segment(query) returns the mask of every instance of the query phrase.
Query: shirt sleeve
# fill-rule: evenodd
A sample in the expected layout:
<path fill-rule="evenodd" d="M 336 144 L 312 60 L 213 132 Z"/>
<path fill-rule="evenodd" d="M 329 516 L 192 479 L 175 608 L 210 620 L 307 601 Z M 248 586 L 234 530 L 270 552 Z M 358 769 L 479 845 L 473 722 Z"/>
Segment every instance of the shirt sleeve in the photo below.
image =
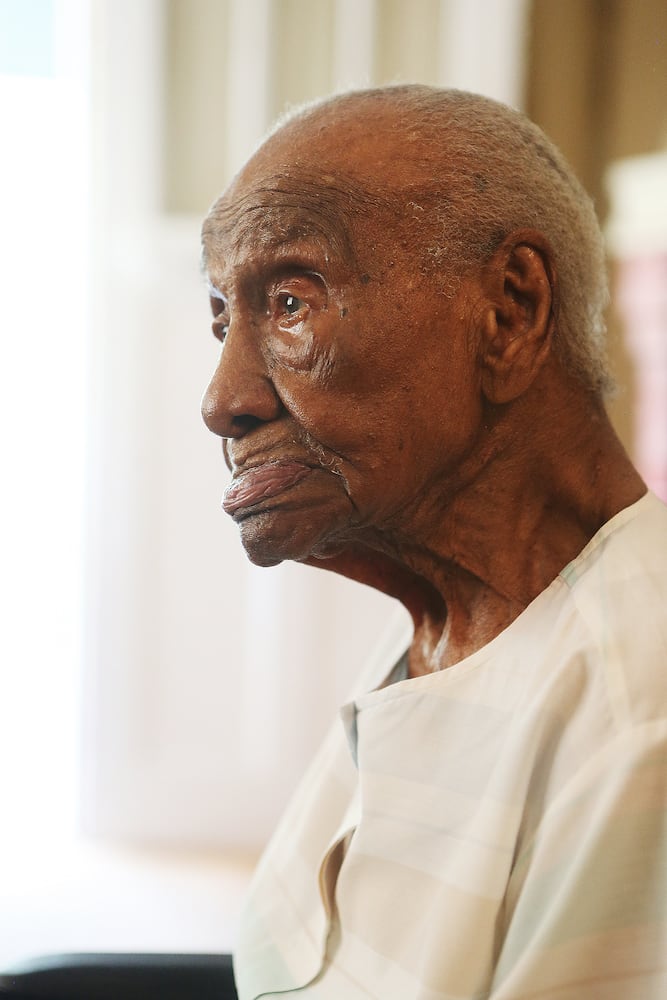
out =
<path fill-rule="evenodd" d="M 517 853 L 504 905 L 503 924 L 491 996 L 492 1000 L 663 1000 L 667 995 L 667 720 L 662 719 L 631 729 L 593 755 L 583 768 L 569 779 Z"/>

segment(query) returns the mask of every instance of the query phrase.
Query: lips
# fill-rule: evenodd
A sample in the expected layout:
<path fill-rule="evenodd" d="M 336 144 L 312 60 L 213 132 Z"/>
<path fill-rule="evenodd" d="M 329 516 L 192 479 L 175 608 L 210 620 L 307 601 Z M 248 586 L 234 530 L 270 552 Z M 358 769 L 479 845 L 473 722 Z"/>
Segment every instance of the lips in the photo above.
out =
<path fill-rule="evenodd" d="M 249 470 L 234 480 L 223 493 L 222 506 L 226 513 L 233 514 L 240 510 L 251 506 L 263 500 L 274 497 L 296 485 L 312 471 L 311 467 L 297 461 L 287 461 L 283 462 L 266 463 Z"/>

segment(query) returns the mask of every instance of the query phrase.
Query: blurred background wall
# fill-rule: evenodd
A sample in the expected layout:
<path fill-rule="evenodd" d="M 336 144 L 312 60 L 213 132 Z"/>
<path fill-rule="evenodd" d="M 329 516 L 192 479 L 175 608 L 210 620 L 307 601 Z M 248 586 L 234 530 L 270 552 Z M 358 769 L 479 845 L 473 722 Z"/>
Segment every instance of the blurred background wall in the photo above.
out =
<path fill-rule="evenodd" d="M 200 218 L 278 114 L 296 104 L 352 86 L 412 81 L 477 90 L 525 109 L 561 146 L 592 194 L 608 232 L 616 298 L 610 310 L 612 350 L 620 385 L 611 410 L 620 434 L 656 488 L 663 489 L 667 432 L 667 306 L 665 302 L 667 247 L 667 8 L 662 0 L 214 0 L 0 0 L 0 111 L 13 130 L 0 187 L 16 224 L 5 236 L 5 273 L 16 291 L 14 311 L 1 330 L 6 342 L 28 344 L 6 375 L 4 434 L 11 432 L 8 471 L 15 501 L 5 518 L 4 597 L 14 624 L 2 652 L 0 698 L 14 724 L 1 735 L 0 785 L 6 805 L 0 842 L 0 962 L 4 957 L 57 948 L 213 949 L 232 944 L 239 895 L 280 809 L 358 671 L 386 630 L 405 630 L 402 611 L 372 591 L 299 566 L 257 571 L 246 563 L 233 527 L 218 508 L 225 478 L 218 442 L 200 425 L 199 399 L 217 358 L 198 265 Z M 42 39 L 47 56 L 17 71 L 15 57 L 21 25 L 24 39 Z M 69 132 L 54 124 L 54 92 L 69 98 Z M 48 300 L 20 282 L 28 262 L 49 289 Z M 44 487 L 45 453 L 51 457 L 46 503 L 29 503 Z M 32 93 L 28 118 L 16 113 L 18 93 Z M 25 393 L 40 404 L 22 410 Z"/>
<path fill-rule="evenodd" d="M 641 415 L 644 423 L 639 427 L 639 382 L 647 395 L 653 396 L 649 370 L 662 371 L 660 394 L 667 394 L 665 376 L 667 341 L 664 328 L 655 349 L 646 351 L 641 328 L 634 340 L 629 329 L 641 308 L 630 289 L 630 303 L 621 299 L 622 261 L 665 248 L 665 223 L 667 211 L 667 5 L 657 0 L 563 0 L 557 3 L 532 0 L 524 109 L 549 134 L 566 155 L 596 203 L 597 209 L 610 237 L 612 305 L 608 313 L 611 354 L 619 383 L 619 393 L 609 406 L 619 434 L 656 490 L 666 495 L 664 430 L 667 420 L 664 403 Z M 648 289 L 639 290 L 643 297 L 659 296 L 667 277 L 662 266 Z M 652 454 L 645 453 L 644 440 L 654 437 L 655 428 L 646 424 L 656 424 L 662 445 L 656 440 Z M 664 314 L 664 302 L 653 305 L 652 313 Z"/>

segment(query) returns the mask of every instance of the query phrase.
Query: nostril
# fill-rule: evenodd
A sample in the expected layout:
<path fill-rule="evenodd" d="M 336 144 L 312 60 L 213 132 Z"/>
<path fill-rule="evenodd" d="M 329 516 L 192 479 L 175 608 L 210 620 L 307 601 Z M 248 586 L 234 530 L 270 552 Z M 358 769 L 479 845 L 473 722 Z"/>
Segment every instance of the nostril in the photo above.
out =
<path fill-rule="evenodd" d="M 231 422 L 233 431 L 229 436 L 232 437 L 241 436 L 251 431 L 264 422 L 263 420 L 251 414 L 244 414 L 233 417 Z"/>
<path fill-rule="evenodd" d="M 233 413 L 227 408 L 221 406 L 218 398 L 214 394 L 207 392 L 202 400 L 201 411 L 203 422 L 210 431 L 223 438 L 240 438 L 265 422 L 262 418 L 251 413 Z"/>

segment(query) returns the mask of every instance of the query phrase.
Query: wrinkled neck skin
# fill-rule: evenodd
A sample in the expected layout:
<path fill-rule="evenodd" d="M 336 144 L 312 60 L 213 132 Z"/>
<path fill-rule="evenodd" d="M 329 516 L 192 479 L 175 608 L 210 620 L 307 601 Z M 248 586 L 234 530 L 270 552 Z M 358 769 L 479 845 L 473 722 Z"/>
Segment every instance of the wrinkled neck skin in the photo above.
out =
<path fill-rule="evenodd" d="M 436 484 L 428 496 L 417 498 L 410 510 L 402 511 L 395 524 L 365 534 L 363 529 L 334 554 L 308 559 L 309 564 L 326 568 L 373 587 L 402 602 L 413 619 L 414 635 L 409 657 L 411 677 L 442 669 L 475 652 L 506 628 L 582 549 L 605 522 L 641 497 L 647 490 L 611 427 L 603 405 L 555 365 L 548 365 L 525 394 L 510 404 L 487 410 L 477 441 L 457 473 L 455 482 Z"/>

